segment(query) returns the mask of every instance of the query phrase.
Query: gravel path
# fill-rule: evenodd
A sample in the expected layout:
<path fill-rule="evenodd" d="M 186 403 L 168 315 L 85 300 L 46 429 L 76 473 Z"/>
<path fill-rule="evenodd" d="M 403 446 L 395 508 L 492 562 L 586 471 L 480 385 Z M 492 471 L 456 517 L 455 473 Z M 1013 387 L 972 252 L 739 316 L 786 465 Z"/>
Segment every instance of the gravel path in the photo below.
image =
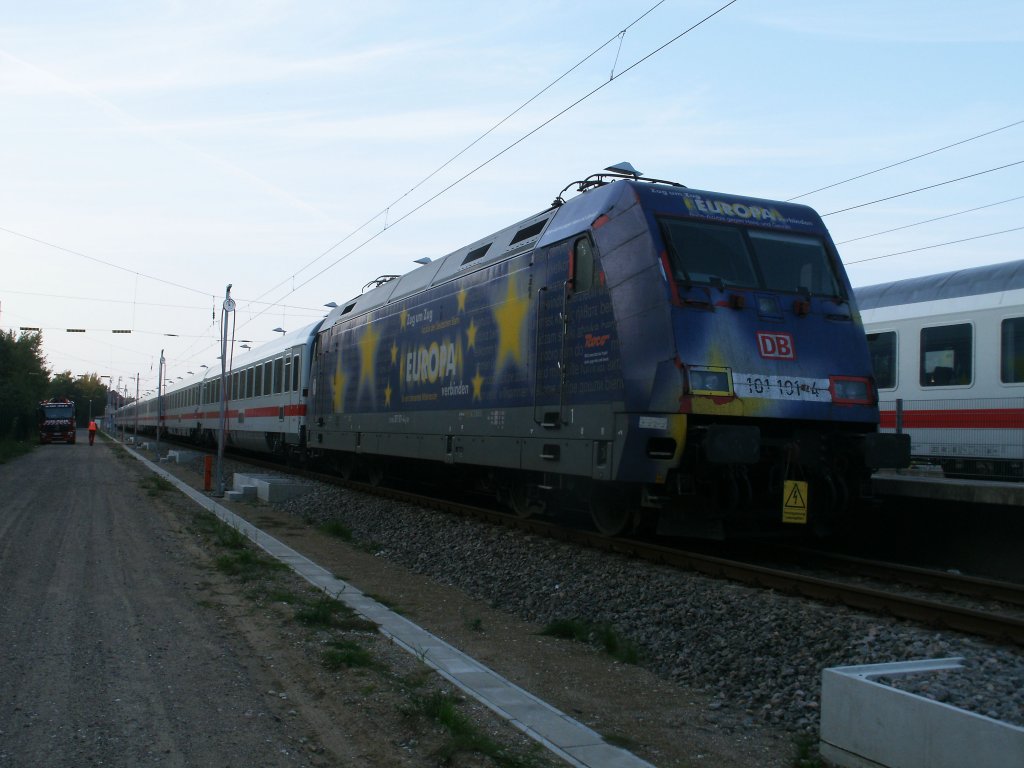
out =
<path fill-rule="evenodd" d="M 1024 656 L 1021 649 L 804 600 L 603 553 L 326 486 L 317 486 L 317 491 L 285 506 L 292 514 L 317 521 L 339 519 L 378 554 L 535 623 L 574 618 L 608 624 L 641 648 L 647 666 L 660 676 L 711 695 L 710 717 L 737 725 L 764 724 L 817 736 L 821 672 L 825 667 L 956 656 L 964 656 L 964 670 L 896 680 L 893 684 L 1004 721 L 1024 726 Z"/>
<path fill-rule="evenodd" d="M 0 485 L 4 498 L 0 519 L 0 724 L 0 766 L 165 765 L 243 765 L 290 766 L 309 764 L 295 747 L 302 732 L 283 717 L 285 706 L 265 694 L 275 681 L 212 611 L 199 604 L 209 597 L 193 558 L 165 516 L 149 513 L 152 503 L 134 475 L 126 474 L 107 446 L 81 440 L 74 446 L 46 446 L 0 468 Z"/>

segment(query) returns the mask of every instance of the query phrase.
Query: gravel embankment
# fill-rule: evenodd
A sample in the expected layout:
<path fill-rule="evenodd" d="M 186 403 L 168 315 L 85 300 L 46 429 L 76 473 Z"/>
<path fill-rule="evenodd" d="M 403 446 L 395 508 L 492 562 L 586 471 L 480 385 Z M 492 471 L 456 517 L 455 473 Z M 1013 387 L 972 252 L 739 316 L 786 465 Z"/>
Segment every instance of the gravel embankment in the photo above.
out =
<path fill-rule="evenodd" d="M 892 684 L 1000 720 L 1024 726 L 1024 654 L 1020 649 L 792 597 L 573 546 L 319 484 L 312 493 L 285 505 L 289 513 L 317 523 L 337 518 L 350 528 L 356 539 L 379 554 L 433 580 L 457 587 L 495 607 L 537 623 L 572 617 L 610 625 L 640 648 L 647 666 L 661 676 L 712 695 L 714 716 L 737 723 L 762 723 L 795 731 L 817 734 L 821 672 L 826 667 L 958 656 L 964 657 L 964 670 L 893 680 Z"/>

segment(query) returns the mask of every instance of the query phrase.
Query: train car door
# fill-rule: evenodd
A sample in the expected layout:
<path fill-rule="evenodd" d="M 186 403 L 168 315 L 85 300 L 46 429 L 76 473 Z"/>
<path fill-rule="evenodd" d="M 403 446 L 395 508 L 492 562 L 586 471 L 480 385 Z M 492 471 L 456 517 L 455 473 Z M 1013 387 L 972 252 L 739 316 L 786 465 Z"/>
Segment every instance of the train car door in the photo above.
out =
<path fill-rule="evenodd" d="M 595 312 L 594 302 L 597 273 L 594 249 L 589 236 L 585 235 L 546 248 L 538 273 L 545 276 L 537 290 L 536 375 L 534 420 L 545 429 L 555 430 L 570 422 L 569 396 L 580 392 L 587 373 L 582 361 L 588 343 L 594 343 L 594 336 L 586 331 Z"/>

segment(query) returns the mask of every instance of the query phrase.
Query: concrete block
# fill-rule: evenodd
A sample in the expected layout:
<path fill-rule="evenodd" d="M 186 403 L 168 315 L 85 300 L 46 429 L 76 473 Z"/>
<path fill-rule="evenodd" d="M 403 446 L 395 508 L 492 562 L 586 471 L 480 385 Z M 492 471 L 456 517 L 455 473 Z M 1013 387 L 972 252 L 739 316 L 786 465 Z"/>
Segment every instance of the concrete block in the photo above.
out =
<path fill-rule="evenodd" d="M 820 752 L 823 758 L 842 768 L 888 767 L 913 768 L 1000 768 L 1011 765 L 1024 765 L 1024 729 L 876 682 L 875 678 L 960 668 L 962 658 L 944 659 L 831 668 L 824 670 L 822 679 Z"/>
<path fill-rule="evenodd" d="M 168 450 L 167 459 L 170 462 L 180 464 L 186 464 L 192 461 L 199 455 L 197 451 L 183 450 Z"/>
<path fill-rule="evenodd" d="M 275 503 L 285 501 L 308 492 L 310 488 L 308 484 L 284 477 L 269 475 L 235 473 L 233 479 L 233 488 L 239 490 L 248 487 L 253 487 L 256 498 L 269 503 Z"/>

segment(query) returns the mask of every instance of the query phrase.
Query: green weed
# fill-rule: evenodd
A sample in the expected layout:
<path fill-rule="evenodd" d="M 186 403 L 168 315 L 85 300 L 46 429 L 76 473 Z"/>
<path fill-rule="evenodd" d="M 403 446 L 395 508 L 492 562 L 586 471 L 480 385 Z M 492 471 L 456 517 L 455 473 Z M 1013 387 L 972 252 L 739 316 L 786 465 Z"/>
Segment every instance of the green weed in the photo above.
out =
<path fill-rule="evenodd" d="M 632 642 L 622 637 L 608 624 L 596 624 L 576 618 L 554 620 L 541 631 L 541 635 L 572 640 L 598 646 L 615 659 L 624 663 L 636 664 L 641 661 L 640 651 Z"/>
<path fill-rule="evenodd" d="M 321 665 L 330 671 L 337 671 L 343 668 L 371 668 L 377 666 L 370 652 L 358 643 L 348 640 L 338 640 L 330 643 L 328 647 L 321 656 Z"/>

